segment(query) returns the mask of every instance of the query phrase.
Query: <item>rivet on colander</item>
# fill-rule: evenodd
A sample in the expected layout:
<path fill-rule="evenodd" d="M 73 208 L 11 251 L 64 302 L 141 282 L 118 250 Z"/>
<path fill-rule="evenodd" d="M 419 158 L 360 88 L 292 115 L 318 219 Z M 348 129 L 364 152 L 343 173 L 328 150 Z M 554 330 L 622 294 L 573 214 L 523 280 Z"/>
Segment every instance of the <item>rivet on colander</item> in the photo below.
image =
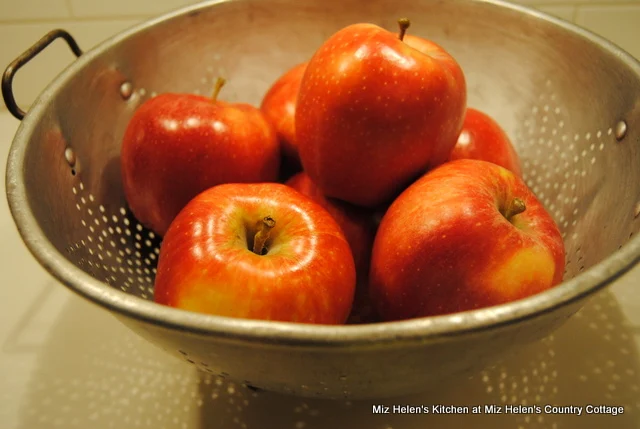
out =
<path fill-rule="evenodd" d="M 131 83 L 129 82 L 124 82 L 120 87 L 120 93 L 122 97 L 126 100 L 130 98 L 133 92 L 133 87 Z"/>
<path fill-rule="evenodd" d="M 76 163 L 76 157 L 75 153 L 71 147 L 67 147 L 65 150 L 64 155 L 66 160 L 70 167 L 74 167 Z"/>
<path fill-rule="evenodd" d="M 69 163 L 69 167 L 73 168 L 76 164 L 76 153 L 69 147 L 64 150 L 64 158 L 67 162 L 68 165 Z M 75 169 L 73 172 L 75 176 Z"/>
<path fill-rule="evenodd" d="M 618 141 L 620 141 L 626 136 L 627 130 L 627 125 L 625 121 L 621 120 L 616 124 L 615 131 L 615 136 Z"/>

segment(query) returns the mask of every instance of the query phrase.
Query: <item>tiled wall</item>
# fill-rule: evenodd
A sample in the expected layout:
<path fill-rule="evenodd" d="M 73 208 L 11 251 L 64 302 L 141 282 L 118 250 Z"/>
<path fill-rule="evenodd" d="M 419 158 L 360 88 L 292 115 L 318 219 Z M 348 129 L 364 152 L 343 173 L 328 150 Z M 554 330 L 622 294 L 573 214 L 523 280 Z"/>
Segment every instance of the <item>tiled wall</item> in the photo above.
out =
<path fill-rule="evenodd" d="M 55 28 L 67 29 L 85 50 L 122 30 L 150 17 L 193 2 L 188 0 L 0 0 L 0 69 L 4 69 L 8 63 L 48 31 Z M 583 26 L 613 41 L 640 59 L 640 0 L 519 0 L 519 1 Z M 47 84 L 74 58 L 63 43 L 54 43 L 18 74 L 14 83 L 16 96 L 21 105 L 27 106 Z M 0 109 L 4 109 L 4 103 L 0 103 Z"/>

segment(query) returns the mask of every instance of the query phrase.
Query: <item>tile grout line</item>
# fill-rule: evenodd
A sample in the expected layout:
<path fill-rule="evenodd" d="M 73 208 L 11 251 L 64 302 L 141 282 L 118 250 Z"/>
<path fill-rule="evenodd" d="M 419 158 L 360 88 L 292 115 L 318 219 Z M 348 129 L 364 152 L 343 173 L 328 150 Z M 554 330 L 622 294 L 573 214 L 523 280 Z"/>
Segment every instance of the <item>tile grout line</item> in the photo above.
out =
<path fill-rule="evenodd" d="M 66 5 L 69 16 L 73 18 L 74 16 L 74 14 L 72 2 L 71 0 L 65 0 Z"/>

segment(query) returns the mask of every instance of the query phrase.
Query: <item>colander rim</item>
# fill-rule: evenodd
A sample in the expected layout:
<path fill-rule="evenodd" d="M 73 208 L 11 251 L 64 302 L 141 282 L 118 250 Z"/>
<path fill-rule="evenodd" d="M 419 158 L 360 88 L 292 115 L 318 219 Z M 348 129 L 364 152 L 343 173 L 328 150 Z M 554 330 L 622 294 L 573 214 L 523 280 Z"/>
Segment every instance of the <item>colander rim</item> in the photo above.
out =
<path fill-rule="evenodd" d="M 582 299 L 614 281 L 632 268 L 640 259 L 640 236 L 635 237 L 619 250 L 580 274 L 545 292 L 503 305 L 447 315 L 381 323 L 336 326 L 303 324 L 231 318 L 194 313 L 165 306 L 142 299 L 112 287 L 94 278 L 71 263 L 48 240 L 34 217 L 28 202 L 23 170 L 27 142 L 48 107 L 48 102 L 60 88 L 81 69 L 114 45 L 154 25 L 219 4 L 245 0 L 210 0 L 175 10 L 134 26 L 108 39 L 84 54 L 66 69 L 41 93 L 21 123 L 12 142 L 7 163 L 6 192 L 10 210 L 20 235 L 32 255 L 51 275 L 75 293 L 118 315 L 166 328 L 175 329 L 192 334 L 214 336 L 236 341 L 293 346 L 339 347 L 374 346 L 385 344 L 401 345 L 410 342 L 448 338 L 476 331 L 486 330 L 540 316 L 557 308 Z M 499 0 L 456 0 L 471 3 L 485 3 L 509 9 L 548 21 L 591 41 L 616 55 L 640 76 L 640 63 L 613 43 L 583 28 L 533 9 Z"/>

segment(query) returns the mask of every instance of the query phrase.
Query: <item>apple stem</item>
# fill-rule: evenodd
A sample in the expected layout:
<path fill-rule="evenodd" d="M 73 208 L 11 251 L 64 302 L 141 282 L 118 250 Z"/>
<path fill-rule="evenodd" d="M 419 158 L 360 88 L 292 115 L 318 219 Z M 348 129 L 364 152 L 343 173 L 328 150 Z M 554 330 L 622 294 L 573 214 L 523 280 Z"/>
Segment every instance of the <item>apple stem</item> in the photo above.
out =
<path fill-rule="evenodd" d="M 216 101 L 220 91 L 225 84 L 226 82 L 225 78 L 219 77 L 216 81 L 213 92 L 212 96 L 212 100 L 215 102 Z"/>
<path fill-rule="evenodd" d="M 268 216 L 258 222 L 258 226 L 259 230 L 254 237 L 253 248 L 253 252 L 259 255 L 263 255 L 265 244 L 269 237 L 272 229 L 276 223 L 272 217 Z"/>
<path fill-rule="evenodd" d="M 526 208 L 525 202 L 519 198 L 514 198 L 511 203 L 507 208 L 504 215 L 507 220 L 511 221 L 512 217 L 524 212 Z"/>
<path fill-rule="evenodd" d="M 399 32 L 399 38 L 402 42 L 406 33 L 406 32 L 410 25 L 410 20 L 407 18 L 400 18 L 399 20 L 398 18 L 398 23 L 400 31 Z"/>

